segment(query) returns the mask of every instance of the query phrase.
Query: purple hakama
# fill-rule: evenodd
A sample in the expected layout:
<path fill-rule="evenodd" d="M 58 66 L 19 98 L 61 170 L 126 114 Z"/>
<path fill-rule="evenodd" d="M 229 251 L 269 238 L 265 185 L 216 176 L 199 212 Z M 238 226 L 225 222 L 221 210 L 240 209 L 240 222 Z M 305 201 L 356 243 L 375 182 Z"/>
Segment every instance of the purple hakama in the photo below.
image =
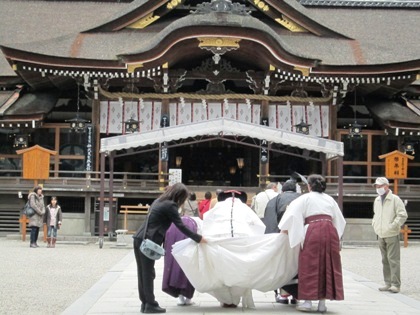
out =
<path fill-rule="evenodd" d="M 195 290 L 183 271 L 172 255 L 172 245 L 179 241 L 187 238 L 173 223 L 166 233 L 164 244 L 164 247 L 166 251 L 164 258 L 164 270 L 163 275 L 162 290 L 166 293 L 174 297 L 182 295 L 189 299 L 193 297 Z M 191 218 L 183 215 L 182 220 L 185 226 L 191 230 L 197 233 L 197 223 Z"/>

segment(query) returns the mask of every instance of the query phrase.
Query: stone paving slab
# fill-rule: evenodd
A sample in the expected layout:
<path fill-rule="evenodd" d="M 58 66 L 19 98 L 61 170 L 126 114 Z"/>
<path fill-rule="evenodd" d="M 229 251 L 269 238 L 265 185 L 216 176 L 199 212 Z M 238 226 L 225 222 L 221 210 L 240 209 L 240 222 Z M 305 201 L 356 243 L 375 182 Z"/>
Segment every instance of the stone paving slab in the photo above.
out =
<path fill-rule="evenodd" d="M 132 251 L 108 272 L 105 276 L 61 314 L 66 315 L 97 315 L 101 314 L 128 315 L 139 314 L 140 303 L 138 298 L 137 287 L 136 262 Z M 409 315 L 420 314 L 420 302 L 404 295 L 377 291 L 380 285 L 351 272 L 343 269 L 345 297 L 345 301 L 327 301 L 328 314 L 352 315 L 356 314 L 383 315 Z M 220 307 L 216 299 L 209 295 L 196 292 L 193 299 L 195 304 L 191 306 L 177 306 L 177 300 L 161 291 L 163 268 L 163 260 L 158 260 L 156 264 L 155 295 L 161 306 L 167 309 L 167 313 L 176 315 L 187 314 L 235 314 L 239 313 L 260 314 L 303 314 L 290 305 L 284 305 L 274 302 L 274 296 L 273 292 L 262 293 L 254 290 L 253 295 L 256 309 L 244 309 L 240 307 L 233 309 L 225 309 Z M 314 313 L 316 313 L 316 303 L 314 303 Z"/>

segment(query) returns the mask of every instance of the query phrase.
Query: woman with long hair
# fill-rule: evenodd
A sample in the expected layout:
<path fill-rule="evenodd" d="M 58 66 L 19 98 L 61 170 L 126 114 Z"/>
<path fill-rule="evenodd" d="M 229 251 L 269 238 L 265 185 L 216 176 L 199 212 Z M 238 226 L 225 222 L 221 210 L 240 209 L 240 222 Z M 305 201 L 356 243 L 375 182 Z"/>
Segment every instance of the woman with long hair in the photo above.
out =
<path fill-rule="evenodd" d="M 45 213 L 44 197 L 42 193 L 43 191 L 42 186 L 36 186 L 33 190 L 28 196 L 28 198 L 31 208 L 34 209 L 34 215 L 30 217 L 28 225 L 31 229 L 30 238 L 30 247 L 35 248 L 39 247 L 37 243 L 39 233 L 39 229 L 43 226 L 43 217 Z"/>
<path fill-rule="evenodd" d="M 172 223 L 184 234 L 198 243 L 205 242 L 201 235 L 195 233 L 186 227 L 182 221 L 178 211 L 187 199 L 189 195 L 187 188 L 182 183 L 177 183 L 172 186 L 169 186 L 165 192 L 156 200 L 152 204 L 149 210 L 149 216 L 147 226 L 145 222 L 133 236 L 134 240 L 134 253 L 136 258 L 137 266 L 138 284 L 139 298 L 141 302 L 141 307 L 140 311 L 143 313 L 163 313 L 167 310 L 160 307 L 158 303 L 155 299 L 154 290 L 155 268 L 154 269 L 155 261 L 145 256 L 140 250 L 140 246 L 143 240 L 146 228 L 146 238 L 160 245 L 162 244 L 166 233 Z"/>
<path fill-rule="evenodd" d="M 46 213 L 44 217 L 44 222 L 47 227 L 47 248 L 55 248 L 57 237 L 57 230 L 61 228 L 62 220 L 62 211 L 60 205 L 56 202 L 59 202 L 55 196 L 51 198 L 50 204 L 46 208 Z"/>

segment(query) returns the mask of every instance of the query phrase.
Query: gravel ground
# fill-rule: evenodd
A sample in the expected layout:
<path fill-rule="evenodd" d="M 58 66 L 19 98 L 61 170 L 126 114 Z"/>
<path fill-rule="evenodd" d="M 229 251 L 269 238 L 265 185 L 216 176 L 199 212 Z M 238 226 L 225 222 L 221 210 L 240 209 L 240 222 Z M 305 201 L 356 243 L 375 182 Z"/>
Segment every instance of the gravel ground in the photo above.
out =
<path fill-rule="evenodd" d="M 0 237 L 0 314 L 10 315 L 17 314 L 59 314 L 76 300 L 93 285 L 111 268 L 130 252 L 131 248 L 113 248 L 106 242 L 101 250 L 98 245 L 92 244 L 85 245 L 77 244 L 62 244 L 58 243 L 54 249 L 47 249 L 42 241 L 37 243 L 42 247 L 34 249 L 29 247 L 29 243 L 15 240 L 10 240 Z"/>
<path fill-rule="evenodd" d="M 371 247 L 344 246 L 341 252 L 342 262 L 342 268 L 351 272 L 357 274 L 382 286 L 384 284 L 382 270 L 381 256 L 379 248 L 377 246 Z M 420 243 L 410 242 L 407 248 L 401 247 L 401 293 L 405 295 L 420 301 L 420 266 L 419 262 L 420 258 Z"/>
<path fill-rule="evenodd" d="M 0 238 L 0 314 L 59 314 L 76 300 L 93 285 L 110 269 L 130 252 L 132 248 L 113 248 L 114 243 L 105 243 L 101 250 L 96 244 L 80 245 L 60 244 L 54 249 L 46 249 L 43 243 L 39 249 L 30 249 L 27 242 Z M 378 247 L 344 246 L 341 253 L 343 268 L 379 284 L 383 284 L 382 276 L 381 257 Z M 420 301 L 420 290 L 418 290 L 420 281 L 420 243 L 414 243 L 405 248 L 401 248 L 402 264 L 402 288 L 401 293 Z"/>

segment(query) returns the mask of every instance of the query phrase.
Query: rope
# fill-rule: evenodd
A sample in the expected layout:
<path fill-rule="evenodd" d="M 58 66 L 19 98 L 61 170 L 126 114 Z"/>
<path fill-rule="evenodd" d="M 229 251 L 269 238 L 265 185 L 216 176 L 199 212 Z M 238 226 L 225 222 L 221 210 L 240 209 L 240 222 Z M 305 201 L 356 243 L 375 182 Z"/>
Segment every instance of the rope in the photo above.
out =
<path fill-rule="evenodd" d="M 256 100 L 261 101 L 261 100 L 277 102 L 284 102 L 288 101 L 293 102 L 302 102 L 325 103 L 329 102 L 332 98 L 332 96 L 327 97 L 315 98 L 308 97 L 278 96 L 259 95 L 253 94 L 202 94 L 204 95 L 193 93 L 174 93 L 170 94 L 158 93 L 147 93 L 139 94 L 141 93 L 119 92 L 110 92 L 103 90 L 99 85 L 99 93 L 109 99 L 117 99 L 121 98 L 126 99 L 173 99 L 178 99 L 182 98 L 187 99 L 200 99 L 213 100 L 236 99 L 243 99 Z"/>

